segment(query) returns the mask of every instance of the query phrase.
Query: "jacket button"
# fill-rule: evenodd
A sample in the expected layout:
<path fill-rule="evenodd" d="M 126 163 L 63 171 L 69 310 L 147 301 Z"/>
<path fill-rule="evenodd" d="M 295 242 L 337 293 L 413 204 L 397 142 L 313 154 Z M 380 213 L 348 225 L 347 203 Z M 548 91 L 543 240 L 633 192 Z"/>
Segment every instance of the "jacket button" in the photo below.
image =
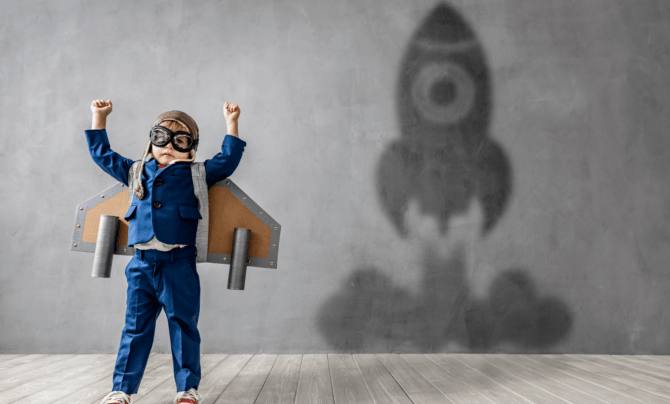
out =
<path fill-rule="evenodd" d="M 162 206 L 160 202 L 154 202 L 153 205 L 153 207 L 157 209 L 161 208 L 161 206 Z"/>
<path fill-rule="evenodd" d="M 155 184 L 155 185 L 159 186 L 163 185 L 163 180 L 160 178 L 158 179 L 154 182 Z"/>

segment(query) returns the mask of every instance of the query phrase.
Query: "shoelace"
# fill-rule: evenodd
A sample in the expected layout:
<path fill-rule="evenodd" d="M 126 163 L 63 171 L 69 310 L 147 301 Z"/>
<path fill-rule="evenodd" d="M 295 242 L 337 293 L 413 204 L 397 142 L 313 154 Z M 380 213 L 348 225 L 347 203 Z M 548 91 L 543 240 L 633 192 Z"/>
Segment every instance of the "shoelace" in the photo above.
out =
<path fill-rule="evenodd" d="M 174 404 L 185 403 L 197 404 L 201 398 L 199 394 L 195 388 L 191 388 L 191 389 L 187 391 L 179 392 L 175 398 Z"/>
<path fill-rule="evenodd" d="M 121 391 L 113 391 L 103 398 L 101 404 L 130 404 L 131 400 L 130 396 L 125 393 Z"/>

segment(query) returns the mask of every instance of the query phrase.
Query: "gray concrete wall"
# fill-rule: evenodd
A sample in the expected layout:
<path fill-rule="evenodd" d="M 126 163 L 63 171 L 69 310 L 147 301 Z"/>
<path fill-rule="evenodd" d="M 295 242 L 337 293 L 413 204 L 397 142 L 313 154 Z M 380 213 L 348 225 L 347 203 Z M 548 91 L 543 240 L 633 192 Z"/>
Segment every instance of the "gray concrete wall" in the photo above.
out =
<path fill-rule="evenodd" d="M 225 129 L 221 108 L 225 100 L 241 105 L 240 135 L 248 144 L 243 161 L 232 178 L 283 226 L 278 270 L 250 268 L 244 292 L 227 291 L 227 265 L 200 264 L 202 352 L 549 352 L 670 354 L 670 234 L 670 113 L 670 3 L 664 0 L 543 2 L 522 0 L 428 1 L 201 1 L 63 1 L 5 1 L 0 17 L 1 151 L 0 353 L 116 353 L 124 321 L 127 257 L 115 257 L 111 280 L 89 278 L 93 255 L 68 251 L 75 205 L 115 183 L 89 157 L 83 131 L 90 127 L 90 102 L 100 97 L 115 102 L 107 127 L 113 149 L 125 156 L 140 159 L 152 119 L 165 110 L 180 108 L 193 116 L 201 128 L 200 162 L 218 151 Z M 165 316 L 160 317 L 154 350 L 169 351 Z"/>

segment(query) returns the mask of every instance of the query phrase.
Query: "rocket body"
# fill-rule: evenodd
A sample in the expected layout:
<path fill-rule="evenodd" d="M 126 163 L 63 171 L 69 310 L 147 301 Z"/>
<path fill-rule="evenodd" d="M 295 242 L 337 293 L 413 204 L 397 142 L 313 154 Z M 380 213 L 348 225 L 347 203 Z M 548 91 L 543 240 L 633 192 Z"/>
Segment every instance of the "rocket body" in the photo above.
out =
<path fill-rule="evenodd" d="M 438 4 L 419 27 L 410 42 L 400 70 L 398 86 L 398 114 L 402 137 L 395 141 L 383 155 L 378 172 L 378 189 L 384 210 L 402 235 L 406 235 L 404 216 L 409 200 L 416 199 L 422 212 L 437 218 L 444 233 L 451 215 L 466 211 L 474 198 L 479 198 L 484 211 L 484 231 L 490 230 L 502 213 L 510 191 L 509 164 L 501 148 L 487 136 L 491 112 L 491 86 L 488 68 L 482 48 L 474 33 L 458 12 L 444 4 Z"/>

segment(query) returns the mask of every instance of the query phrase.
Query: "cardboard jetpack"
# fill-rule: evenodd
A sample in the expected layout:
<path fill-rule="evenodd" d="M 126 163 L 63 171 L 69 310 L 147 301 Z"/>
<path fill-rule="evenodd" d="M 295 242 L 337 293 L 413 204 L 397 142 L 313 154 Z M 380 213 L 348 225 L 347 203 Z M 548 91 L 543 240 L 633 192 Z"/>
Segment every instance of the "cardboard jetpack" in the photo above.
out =
<path fill-rule="evenodd" d="M 248 245 L 244 267 L 249 266 L 268 268 L 277 268 L 277 263 L 281 226 L 266 212 L 259 206 L 228 177 L 208 189 L 209 211 L 208 247 L 206 262 L 221 264 L 230 264 L 234 259 L 238 259 L 240 255 L 233 251 L 234 244 L 239 245 L 239 241 L 235 240 L 236 228 L 245 230 Z M 130 207 L 128 186 L 118 183 L 76 206 L 77 207 L 71 246 L 71 251 L 96 252 L 101 216 L 109 215 L 118 217 L 118 229 L 112 253 L 119 255 L 133 255 L 136 248 L 128 246 L 128 222 L 122 218 Z"/>

